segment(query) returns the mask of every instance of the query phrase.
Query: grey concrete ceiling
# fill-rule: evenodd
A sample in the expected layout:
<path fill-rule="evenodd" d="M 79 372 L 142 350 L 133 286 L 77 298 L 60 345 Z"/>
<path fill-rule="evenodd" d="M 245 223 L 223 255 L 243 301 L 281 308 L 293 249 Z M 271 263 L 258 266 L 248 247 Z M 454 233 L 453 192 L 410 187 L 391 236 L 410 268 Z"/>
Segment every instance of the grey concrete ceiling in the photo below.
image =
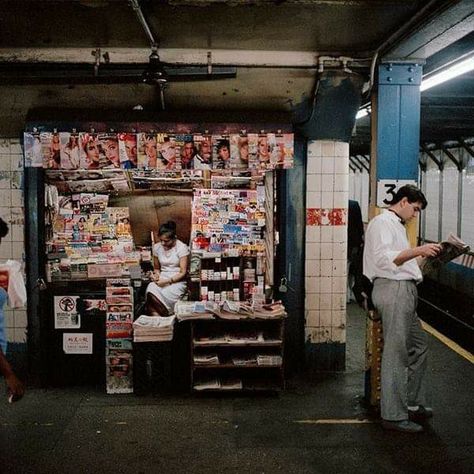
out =
<path fill-rule="evenodd" d="M 242 118 L 260 113 L 264 116 L 290 119 L 294 107 L 311 97 L 318 77 L 317 62 L 319 56 L 348 56 L 354 58 L 351 68 L 368 78 L 371 59 L 376 52 L 381 56 L 404 46 L 406 57 L 413 51 L 430 61 L 456 39 L 462 41 L 472 30 L 473 1 L 343 0 L 305 0 L 161 1 L 141 0 L 140 4 L 152 31 L 158 41 L 163 60 L 179 57 L 172 51 L 210 51 L 213 58 L 221 57 L 224 64 L 231 65 L 235 57 L 237 77 L 218 81 L 172 82 L 165 91 L 166 105 L 168 111 L 209 110 L 209 120 L 217 110 Z M 48 80 L 47 73 L 41 81 L 28 81 L 28 72 L 21 73 L 21 78 L 6 80 L 0 68 L 0 135 L 16 135 L 22 130 L 26 116 L 33 110 L 47 107 L 96 110 L 119 109 L 126 111 L 140 103 L 148 114 L 158 113 L 160 106 L 158 88 L 141 83 L 140 71 L 146 67 L 150 47 L 148 38 L 127 0 L 40 1 L 36 0 L 10 1 L 2 1 L 0 21 L 0 67 L 13 69 L 19 62 L 41 69 L 41 52 L 48 53 L 47 71 L 53 71 L 64 60 L 70 68 L 80 67 L 84 77 L 79 81 L 67 78 L 60 81 Z M 107 52 L 113 66 L 116 58 L 126 58 L 138 72 L 136 78 L 125 80 L 119 71 L 105 83 L 94 78 L 94 57 L 89 53 L 99 47 L 102 61 Z M 440 114 L 440 103 L 447 105 L 452 91 L 446 90 L 446 96 L 439 97 L 433 92 L 424 103 L 423 115 L 429 124 L 425 133 L 436 128 L 436 114 Z M 368 127 L 361 121 L 355 141 L 365 147 L 368 142 Z M 255 55 L 244 54 L 249 50 L 256 51 Z"/>

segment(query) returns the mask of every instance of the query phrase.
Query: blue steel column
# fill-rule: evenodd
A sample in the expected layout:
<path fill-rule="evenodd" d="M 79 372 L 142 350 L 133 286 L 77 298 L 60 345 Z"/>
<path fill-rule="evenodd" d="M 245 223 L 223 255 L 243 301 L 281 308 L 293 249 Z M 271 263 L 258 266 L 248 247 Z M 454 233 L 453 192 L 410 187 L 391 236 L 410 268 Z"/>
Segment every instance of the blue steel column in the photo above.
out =
<path fill-rule="evenodd" d="M 376 206 L 387 206 L 398 188 L 409 182 L 418 183 L 418 170 L 420 131 L 420 87 L 422 75 L 422 66 L 414 63 L 382 63 L 378 70 L 378 91 L 373 103 L 371 178 L 376 180 L 375 186 L 371 186 L 372 191 L 371 195 L 370 218 L 379 212 Z M 368 365 L 365 376 L 365 395 L 370 404 L 377 405 L 380 399 L 380 355 L 382 348 L 382 340 L 380 336 L 380 322 L 371 320 L 374 315 L 370 310 L 367 328 L 367 347 L 371 348 L 371 353 L 366 353 Z M 411 225 L 407 231 L 413 244 L 417 226 Z M 379 181 L 384 181 L 384 186 L 378 187 Z"/>
<path fill-rule="evenodd" d="M 378 91 L 376 117 L 377 122 L 376 145 L 376 176 L 377 182 L 381 180 L 418 180 L 418 162 L 420 134 L 420 86 L 422 74 L 422 65 L 410 63 L 387 63 L 379 65 Z"/>

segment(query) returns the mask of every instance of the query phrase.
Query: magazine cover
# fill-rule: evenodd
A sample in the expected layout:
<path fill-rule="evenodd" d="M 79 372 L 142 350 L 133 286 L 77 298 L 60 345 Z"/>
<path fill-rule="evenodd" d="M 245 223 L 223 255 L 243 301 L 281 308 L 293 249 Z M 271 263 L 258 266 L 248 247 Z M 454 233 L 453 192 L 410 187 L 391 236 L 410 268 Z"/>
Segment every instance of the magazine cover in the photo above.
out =
<path fill-rule="evenodd" d="M 43 168 L 48 169 L 55 169 L 53 157 L 52 152 L 52 132 L 41 132 L 40 135 L 41 148 L 41 152 L 43 157 Z"/>
<path fill-rule="evenodd" d="M 98 139 L 98 135 L 95 133 L 80 133 L 79 138 L 81 150 L 80 163 L 80 168 L 91 170 L 99 170 L 106 161 L 106 159 Z"/>
<path fill-rule="evenodd" d="M 118 225 L 122 220 L 126 218 L 129 219 L 129 208 L 127 207 L 107 207 L 106 209 L 106 213 L 109 223 L 113 225 Z"/>
<path fill-rule="evenodd" d="M 230 167 L 230 146 L 229 137 L 224 135 L 213 135 L 212 138 L 213 143 L 212 166 L 213 169 L 225 169 Z"/>
<path fill-rule="evenodd" d="M 66 170 L 74 170 L 79 168 L 80 164 L 80 156 L 79 133 L 60 132 L 60 168 Z"/>
<path fill-rule="evenodd" d="M 212 137 L 209 135 L 196 134 L 193 138 L 194 142 L 194 147 L 196 152 L 193 161 L 193 168 L 196 169 L 207 170 L 211 169 L 212 165 Z"/>
<path fill-rule="evenodd" d="M 25 160 L 24 167 L 43 167 L 43 156 L 42 149 L 41 138 L 39 133 L 34 133 L 24 132 L 24 140 Z"/>
<path fill-rule="evenodd" d="M 238 134 L 231 134 L 230 137 L 230 169 L 244 169 L 248 168 L 249 150 L 248 140 L 247 136 L 242 135 Z"/>
<path fill-rule="evenodd" d="M 100 133 L 98 137 L 99 144 L 102 151 L 104 160 L 101 164 L 101 168 L 110 169 L 119 169 L 121 164 L 120 161 L 119 152 L 118 137 L 116 133 Z"/>
<path fill-rule="evenodd" d="M 258 148 L 259 138 L 258 134 L 247 134 L 248 152 L 248 167 L 251 169 L 259 169 L 259 159 Z"/>
<path fill-rule="evenodd" d="M 132 365 L 133 359 L 131 353 L 129 352 L 118 350 L 109 349 L 106 358 L 106 391 L 108 394 L 133 393 L 133 374 Z"/>
<path fill-rule="evenodd" d="M 268 136 L 267 134 L 258 134 L 258 151 L 259 169 L 265 169 L 269 166 L 270 162 L 270 148 Z"/>
<path fill-rule="evenodd" d="M 133 334 L 133 328 L 131 323 L 123 322 L 110 322 L 108 320 L 110 312 L 107 313 L 106 332 L 106 339 L 115 338 L 119 339 L 124 338 L 131 338 Z"/>
<path fill-rule="evenodd" d="M 159 158 L 156 168 L 160 170 L 173 171 L 176 169 L 179 169 L 177 163 L 177 153 L 179 156 L 179 148 L 176 152 L 176 146 L 174 136 L 164 133 L 159 133 L 157 136 L 159 154 Z"/>
<path fill-rule="evenodd" d="M 176 135 L 175 138 L 176 146 L 179 146 L 179 153 L 181 165 L 181 169 L 189 169 L 193 168 L 193 160 L 196 153 L 194 146 L 193 135 L 187 134 L 182 134 L 180 135 Z"/>
<path fill-rule="evenodd" d="M 158 152 L 157 149 L 157 137 L 155 133 L 138 133 L 138 168 L 151 168 L 153 169 L 157 167 Z"/>
<path fill-rule="evenodd" d="M 133 322 L 133 314 L 131 313 L 118 313 L 108 312 L 106 315 L 106 322 L 109 323 L 123 323 L 132 324 Z"/>
<path fill-rule="evenodd" d="M 137 135 L 133 133 L 118 133 L 119 155 L 120 161 L 122 169 L 130 169 L 137 168 L 138 157 L 137 154 Z"/>
<path fill-rule="evenodd" d="M 279 140 L 279 138 L 283 139 L 282 138 L 281 134 L 277 135 L 273 133 L 268 133 L 267 138 L 269 154 L 269 161 L 267 164 L 267 169 L 273 169 L 278 167 L 282 165 L 284 156 L 284 152 L 282 148 L 280 148 L 280 144 L 283 145 L 282 140 Z"/>

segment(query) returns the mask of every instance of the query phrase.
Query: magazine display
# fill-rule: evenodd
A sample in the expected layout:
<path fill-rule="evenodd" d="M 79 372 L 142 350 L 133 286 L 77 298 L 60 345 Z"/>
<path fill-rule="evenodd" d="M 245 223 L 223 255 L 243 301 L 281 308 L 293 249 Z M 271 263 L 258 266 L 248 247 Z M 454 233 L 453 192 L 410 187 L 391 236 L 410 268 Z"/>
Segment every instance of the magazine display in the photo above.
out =
<path fill-rule="evenodd" d="M 106 390 L 108 394 L 127 393 L 133 393 L 133 355 L 132 351 L 133 323 L 133 292 L 130 279 L 126 278 L 114 278 L 107 280 L 106 293 L 106 303 L 107 307 L 106 318 Z"/>
<path fill-rule="evenodd" d="M 171 134 L 163 131 L 134 133 L 124 132 L 83 132 L 56 131 L 52 132 L 24 132 L 25 158 L 25 167 L 41 167 L 54 170 L 148 169 L 171 171 L 198 169 L 267 170 L 292 168 L 294 164 L 294 136 L 290 133 L 263 133 L 215 134 L 187 133 Z"/>

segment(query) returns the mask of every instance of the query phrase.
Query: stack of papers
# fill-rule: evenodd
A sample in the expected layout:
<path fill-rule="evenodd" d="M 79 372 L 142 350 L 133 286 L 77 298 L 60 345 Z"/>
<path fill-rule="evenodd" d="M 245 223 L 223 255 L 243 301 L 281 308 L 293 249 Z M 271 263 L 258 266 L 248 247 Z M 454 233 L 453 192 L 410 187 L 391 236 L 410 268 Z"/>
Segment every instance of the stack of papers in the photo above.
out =
<path fill-rule="evenodd" d="M 150 342 L 171 341 L 173 338 L 173 332 L 175 320 L 175 316 L 167 317 L 142 315 L 133 323 L 134 333 L 134 342 Z"/>
<path fill-rule="evenodd" d="M 217 355 L 218 354 L 195 354 L 193 358 L 194 362 L 194 364 L 199 365 L 218 365 L 219 363 L 219 359 Z"/>
<path fill-rule="evenodd" d="M 206 302 L 192 301 L 178 301 L 175 306 L 175 313 L 177 317 L 178 321 L 192 320 L 197 319 L 214 319 L 212 312 L 210 312 L 206 306 Z"/>
<path fill-rule="evenodd" d="M 212 380 L 202 381 L 196 381 L 196 382 L 193 387 L 196 390 L 211 390 L 220 389 L 221 387 L 220 381 L 217 379 L 210 379 Z"/>
<path fill-rule="evenodd" d="M 257 358 L 257 364 L 260 365 L 264 365 L 281 366 L 282 364 L 282 357 L 279 355 L 258 355 Z"/>

